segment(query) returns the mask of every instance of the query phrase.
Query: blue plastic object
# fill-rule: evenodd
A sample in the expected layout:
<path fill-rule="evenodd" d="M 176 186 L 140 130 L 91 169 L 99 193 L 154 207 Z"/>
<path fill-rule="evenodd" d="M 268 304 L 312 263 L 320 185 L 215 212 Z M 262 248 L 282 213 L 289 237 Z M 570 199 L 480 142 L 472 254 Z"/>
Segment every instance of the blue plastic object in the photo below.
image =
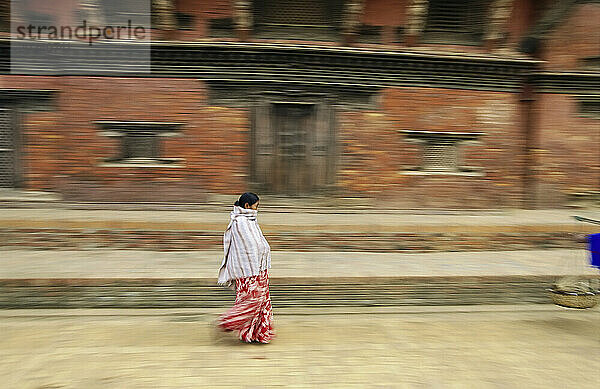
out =
<path fill-rule="evenodd" d="M 600 268 L 600 233 L 595 233 L 597 234 L 592 234 L 588 235 L 588 244 L 591 255 L 591 265 Z"/>

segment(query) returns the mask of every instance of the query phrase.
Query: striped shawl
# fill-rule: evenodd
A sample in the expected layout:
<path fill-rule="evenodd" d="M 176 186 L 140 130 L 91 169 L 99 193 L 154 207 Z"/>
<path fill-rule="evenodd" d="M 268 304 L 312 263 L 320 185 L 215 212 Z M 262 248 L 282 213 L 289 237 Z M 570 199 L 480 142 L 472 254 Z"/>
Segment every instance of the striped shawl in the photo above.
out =
<path fill-rule="evenodd" d="M 257 220 L 257 210 L 249 209 L 245 209 L 239 206 L 235 206 L 230 215 L 231 219 L 223 237 L 224 255 L 218 275 L 218 284 L 223 285 L 231 286 L 234 279 L 243 278 L 258 275 L 261 271 L 271 267 L 271 258 L 270 247 L 259 226 Z"/>

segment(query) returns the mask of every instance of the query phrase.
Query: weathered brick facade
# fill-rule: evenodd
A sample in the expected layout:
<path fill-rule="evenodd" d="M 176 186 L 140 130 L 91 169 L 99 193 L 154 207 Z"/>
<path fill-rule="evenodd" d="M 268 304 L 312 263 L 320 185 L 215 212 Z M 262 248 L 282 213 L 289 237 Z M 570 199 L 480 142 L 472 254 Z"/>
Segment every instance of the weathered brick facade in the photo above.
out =
<path fill-rule="evenodd" d="M 545 69 L 560 71 L 573 71 L 581 68 L 584 63 L 580 62 L 586 58 L 597 57 L 600 55 L 600 32 L 597 21 L 600 16 L 600 4 L 596 3 L 581 4 L 577 5 L 556 28 L 549 34 L 547 42 L 544 48 L 542 57 L 546 61 L 543 65 Z"/>
<path fill-rule="evenodd" d="M 440 207 L 461 208 L 484 208 L 534 206 L 549 207 L 564 206 L 573 192 L 600 192 L 600 119 L 580 112 L 580 96 L 600 96 L 598 84 L 598 70 L 583 69 L 584 58 L 600 58 L 600 32 L 596 22 L 600 16 L 600 2 L 577 2 L 543 37 L 541 50 L 529 57 L 516 51 L 521 41 L 551 9 L 553 2 L 537 7 L 533 1 L 514 1 L 505 26 L 506 38 L 491 50 L 485 45 L 451 45 L 419 43 L 407 50 L 396 28 L 406 25 L 408 1 L 366 0 L 361 18 L 363 24 L 381 27 L 380 43 L 361 43 L 358 38 L 351 49 L 353 65 L 337 65 L 339 69 L 352 73 L 345 86 L 350 92 L 364 81 L 358 68 L 364 48 L 427 56 L 429 63 L 418 70 L 438 74 L 433 82 L 405 81 L 404 75 L 415 71 L 399 65 L 376 74 L 364 69 L 365 77 L 400 77 L 373 87 L 370 105 L 357 109 L 340 102 L 335 107 L 336 155 L 336 191 L 330 195 L 370 197 L 394 203 L 400 208 Z M 252 96 L 242 98 L 239 104 L 215 104 L 211 97 L 213 85 L 201 76 L 155 75 L 144 77 L 39 76 L 0 74 L 1 89 L 55 90 L 50 108 L 37 111 L 23 110 L 19 130 L 25 142 L 20 155 L 24 169 L 22 188 L 61 192 L 67 200 L 96 201 L 153 201 L 202 202 L 211 194 L 234 194 L 246 191 L 251 180 Z M 105 135 L 96 121 L 181 122 L 180 134 L 161 139 L 161 157 L 184 159 L 174 166 L 102 166 L 104 160 L 118 154 L 121 146 L 119 139 Z M 460 165 L 475 168 L 473 174 L 409 172 L 421 162 L 422 146 L 409 140 L 404 131 L 479 133 L 477 139 L 460 147 Z M 176 2 L 177 10 L 193 16 L 193 29 L 174 31 L 154 31 L 156 37 L 187 41 L 237 41 L 236 34 L 221 38 L 211 37 L 210 20 L 234 17 L 233 1 L 200 2 L 185 0 Z M 490 74 L 505 74 L 517 81 L 509 87 L 477 81 L 477 75 L 444 87 L 448 72 L 470 65 L 470 60 L 484 62 Z M 285 44 L 336 48 L 343 43 L 289 40 Z M 507 67 L 530 59 L 528 70 L 511 76 Z M 554 73 L 568 72 L 573 77 L 565 81 Z M 466 65 L 455 65 L 453 57 L 464 58 Z M 244 47 L 249 53 L 258 42 L 250 42 Z M 297 79 L 313 77 L 300 71 Z M 534 91 L 524 99 L 523 88 Z M 272 81 L 260 85 L 269 91 Z M 295 59 L 288 57 L 293 71 Z M 274 77 L 283 77 L 279 69 Z M 325 91 L 331 86 L 320 84 Z M 232 68 L 222 65 L 225 72 Z"/>
<path fill-rule="evenodd" d="M 585 90 L 574 93 L 542 93 L 538 94 L 537 111 L 538 118 L 537 129 L 537 137 L 539 146 L 537 163 L 538 195 L 538 203 L 542 206 L 551 206 L 558 203 L 564 203 L 568 194 L 600 190 L 600 118 L 582 115 L 579 96 L 599 94 L 600 85 L 596 83 L 595 90 Z M 560 72 L 595 72 L 586 67 L 584 59 L 600 57 L 600 30 L 596 22 L 600 16 L 600 4 L 594 4 L 581 4 L 574 9 L 563 22 L 550 34 L 543 53 L 544 62 L 543 67 L 549 71 Z"/>

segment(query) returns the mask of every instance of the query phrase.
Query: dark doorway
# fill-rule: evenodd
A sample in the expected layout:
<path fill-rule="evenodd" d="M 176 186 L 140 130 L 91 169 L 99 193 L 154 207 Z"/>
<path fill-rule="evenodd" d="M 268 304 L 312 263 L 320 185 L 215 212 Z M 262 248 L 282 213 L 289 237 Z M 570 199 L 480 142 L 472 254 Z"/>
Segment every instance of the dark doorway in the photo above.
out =
<path fill-rule="evenodd" d="M 330 188 L 334 180 L 334 159 L 335 153 L 333 123 L 333 113 L 327 105 L 322 103 L 302 103 L 270 102 L 256 107 L 253 124 L 253 180 L 259 189 L 267 193 L 290 196 L 301 196 L 312 195 Z"/>
<path fill-rule="evenodd" d="M 314 104 L 288 104 L 282 103 L 273 105 L 273 127 L 276 139 L 275 146 L 276 155 L 273 168 L 272 190 L 277 193 L 292 195 L 303 194 L 310 191 L 312 184 L 310 179 L 311 169 L 307 150 L 310 145 L 309 137 L 314 125 Z"/>

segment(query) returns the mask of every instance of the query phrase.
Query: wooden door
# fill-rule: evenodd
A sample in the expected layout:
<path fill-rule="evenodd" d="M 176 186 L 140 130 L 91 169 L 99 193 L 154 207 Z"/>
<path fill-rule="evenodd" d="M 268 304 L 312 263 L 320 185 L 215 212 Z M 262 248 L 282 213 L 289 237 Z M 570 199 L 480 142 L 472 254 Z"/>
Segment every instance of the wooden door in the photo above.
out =
<path fill-rule="evenodd" d="M 269 102 L 261 100 L 254 101 L 252 116 L 252 138 L 250 155 L 252 168 L 251 173 L 250 185 L 252 190 L 263 193 L 273 193 L 270 182 L 272 176 L 276 152 L 272 126 L 271 124 L 272 108 Z"/>
<path fill-rule="evenodd" d="M 328 186 L 333 180 L 333 162 L 334 155 L 332 121 L 332 111 L 326 104 L 306 103 L 271 102 L 266 104 L 257 104 L 254 109 L 252 158 L 253 164 L 252 174 L 254 187 L 263 192 L 291 196 L 299 196 L 310 195 Z"/>
<path fill-rule="evenodd" d="M 301 195 L 310 193 L 312 189 L 308 151 L 310 146 L 310 134 L 314 125 L 313 104 L 300 104 L 278 103 L 274 104 L 273 123 L 275 138 L 276 155 L 271 185 L 274 192 L 289 195 Z"/>
<path fill-rule="evenodd" d="M 311 133 L 310 152 L 309 152 L 311 175 L 314 192 L 327 190 L 334 186 L 335 176 L 335 167 L 336 155 L 334 121 L 334 112 L 329 104 L 322 102 L 315 105 L 314 117 L 315 117 L 313 129 Z"/>

